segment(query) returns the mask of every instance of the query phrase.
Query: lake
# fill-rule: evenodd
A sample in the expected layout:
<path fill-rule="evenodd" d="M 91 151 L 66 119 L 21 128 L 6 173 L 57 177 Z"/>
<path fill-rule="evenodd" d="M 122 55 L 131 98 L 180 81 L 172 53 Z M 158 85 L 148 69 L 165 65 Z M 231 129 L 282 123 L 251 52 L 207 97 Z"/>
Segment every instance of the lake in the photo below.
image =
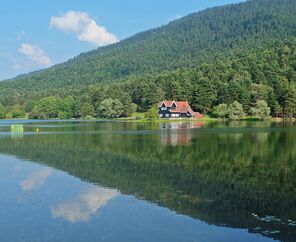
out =
<path fill-rule="evenodd" d="M 179 242 L 196 241 L 200 242 L 287 241 L 296 241 L 296 125 L 292 123 L 252 122 L 217 122 L 209 123 L 197 122 L 151 123 L 72 121 L 59 122 L 55 121 L 0 121 L 0 242 L 82 242 L 109 241 L 136 242 L 142 241 Z M 23 130 L 12 128 L 11 124 L 21 124 Z"/>

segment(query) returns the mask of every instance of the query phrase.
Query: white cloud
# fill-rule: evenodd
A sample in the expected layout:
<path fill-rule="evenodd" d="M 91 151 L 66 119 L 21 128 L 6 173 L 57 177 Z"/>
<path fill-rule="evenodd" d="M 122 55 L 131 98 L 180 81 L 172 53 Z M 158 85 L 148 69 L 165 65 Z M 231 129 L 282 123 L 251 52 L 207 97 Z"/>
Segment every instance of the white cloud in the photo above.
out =
<path fill-rule="evenodd" d="M 23 191 L 31 191 L 41 186 L 47 179 L 51 174 L 52 173 L 52 169 L 51 168 L 47 168 L 47 169 L 42 170 L 31 174 L 28 178 L 20 182 L 20 185 Z"/>
<path fill-rule="evenodd" d="M 25 55 L 31 60 L 39 64 L 47 66 L 52 64 L 50 59 L 45 53 L 42 49 L 37 46 L 27 43 L 28 44 L 22 44 L 20 48 L 17 50 L 21 53 Z"/>
<path fill-rule="evenodd" d="M 62 31 L 67 32 L 76 33 L 78 40 L 88 42 L 94 44 L 98 46 L 103 46 L 111 44 L 118 42 L 118 38 L 113 34 L 107 31 L 104 26 L 99 26 L 86 12 L 69 11 L 69 12 L 59 17 L 55 16 L 51 17 L 50 26 L 51 28 L 55 28 Z"/>
<path fill-rule="evenodd" d="M 175 18 L 175 19 L 179 19 L 182 18 L 182 15 L 178 14 Z"/>
<path fill-rule="evenodd" d="M 80 222 L 88 222 L 91 215 L 96 213 L 97 209 L 98 210 L 108 203 L 108 202 L 119 194 L 119 192 L 115 190 L 98 187 L 92 189 L 87 192 L 80 195 L 78 199 L 72 201 L 61 203 L 51 210 L 53 218 L 60 218 L 64 219 L 69 222 L 73 223 Z"/>

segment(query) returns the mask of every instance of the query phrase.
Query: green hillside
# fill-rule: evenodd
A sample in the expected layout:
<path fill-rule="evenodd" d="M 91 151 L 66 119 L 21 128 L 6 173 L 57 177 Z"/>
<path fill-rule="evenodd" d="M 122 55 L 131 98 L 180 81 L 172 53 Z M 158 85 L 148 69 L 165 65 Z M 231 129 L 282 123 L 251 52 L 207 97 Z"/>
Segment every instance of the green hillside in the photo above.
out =
<path fill-rule="evenodd" d="M 120 78 L 132 74 L 140 74 L 170 70 L 182 67 L 194 67 L 202 62 L 213 59 L 216 55 L 220 55 L 230 50 L 234 51 L 255 46 L 271 40 L 288 38 L 296 35 L 296 19 L 295 14 L 296 4 L 294 0 L 257 0 L 244 3 L 215 8 L 196 13 L 170 23 L 162 27 L 138 34 L 117 44 L 95 50 L 81 55 L 63 64 L 58 65 L 43 71 L 17 78 L 17 83 L 4 83 L 5 87 L 39 89 L 57 87 L 73 84 L 88 84 Z"/>
<path fill-rule="evenodd" d="M 29 113 L 41 97 L 56 96 L 63 99 L 69 95 L 75 97 L 76 113 L 70 116 L 80 117 L 79 111 L 82 105 L 87 112 L 80 112 L 92 116 L 98 115 L 98 107 L 103 100 L 110 97 L 117 99 L 125 106 L 131 107 L 132 103 L 136 104 L 139 111 L 145 111 L 162 98 L 183 99 L 189 100 L 194 109 L 201 112 L 211 113 L 216 105 L 223 103 L 230 104 L 234 101 L 239 101 L 243 106 L 244 112 L 248 113 L 258 100 L 265 100 L 271 108 L 272 115 L 287 115 L 292 116 L 296 113 L 295 94 L 296 73 L 295 54 L 296 20 L 296 0 L 252 0 L 244 3 L 214 8 L 190 15 L 161 27 L 141 33 L 115 44 L 82 54 L 67 62 L 48 69 L 19 77 L 13 80 L 0 82 L 0 102 L 5 106 L 20 104 Z"/>

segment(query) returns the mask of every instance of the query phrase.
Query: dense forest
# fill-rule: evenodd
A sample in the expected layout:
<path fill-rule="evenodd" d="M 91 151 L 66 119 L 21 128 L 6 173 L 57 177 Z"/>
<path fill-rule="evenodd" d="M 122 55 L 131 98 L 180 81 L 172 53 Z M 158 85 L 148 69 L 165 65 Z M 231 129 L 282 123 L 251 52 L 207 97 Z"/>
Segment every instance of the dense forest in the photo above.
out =
<path fill-rule="evenodd" d="M 31 118 L 71 118 L 98 117 L 109 118 L 130 116 L 135 111 L 148 112 L 148 117 L 155 117 L 155 104 L 163 99 L 188 100 L 195 111 L 216 116 L 236 119 L 249 115 L 261 117 L 276 116 L 292 117 L 296 115 L 296 2 L 292 0 L 252 0 L 244 3 L 209 9 L 172 22 L 162 27 L 138 34 L 117 44 L 101 48 L 81 55 L 67 62 L 45 70 L 21 76 L 13 80 L 0 82 L 0 118 L 17 118 L 29 113 Z"/>

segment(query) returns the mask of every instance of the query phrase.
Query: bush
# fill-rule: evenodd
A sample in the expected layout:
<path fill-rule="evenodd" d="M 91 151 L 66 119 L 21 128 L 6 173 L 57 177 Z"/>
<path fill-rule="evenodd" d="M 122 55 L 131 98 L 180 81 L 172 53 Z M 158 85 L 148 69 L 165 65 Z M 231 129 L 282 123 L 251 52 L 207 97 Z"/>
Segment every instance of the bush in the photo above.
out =
<path fill-rule="evenodd" d="M 81 103 L 79 109 L 78 114 L 79 112 L 79 117 L 84 118 L 88 117 L 86 116 L 94 117 L 95 115 L 95 110 L 92 104 L 91 104 L 87 102 L 83 102 L 85 103 Z"/>
<path fill-rule="evenodd" d="M 242 118 L 246 116 L 243 110 L 243 107 L 239 102 L 235 101 L 231 104 L 230 105 L 228 109 L 228 113 L 227 111 L 229 119 L 234 120 L 242 119 Z"/>
<path fill-rule="evenodd" d="M 227 105 L 223 103 L 224 104 L 219 104 L 219 105 L 214 107 L 213 111 L 213 115 L 216 117 L 221 118 L 225 118 L 227 116 L 228 112 L 228 107 Z"/>
<path fill-rule="evenodd" d="M 146 119 L 155 119 L 159 118 L 159 111 L 157 107 L 155 106 L 152 107 L 146 112 L 144 116 L 145 116 Z"/>
<path fill-rule="evenodd" d="M 256 116 L 260 118 L 262 120 L 271 116 L 269 116 L 271 112 L 271 111 L 267 104 L 264 100 L 258 100 L 255 107 L 250 109 L 250 111 L 251 115 Z"/>
<path fill-rule="evenodd" d="M 109 98 L 110 99 L 106 99 L 101 102 L 97 109 L 97 116 L 103 118 L 116 118 L 120 117 L 123 113 L 123 106 L 121 102 L 117 99 L 113 99 Z"/>

